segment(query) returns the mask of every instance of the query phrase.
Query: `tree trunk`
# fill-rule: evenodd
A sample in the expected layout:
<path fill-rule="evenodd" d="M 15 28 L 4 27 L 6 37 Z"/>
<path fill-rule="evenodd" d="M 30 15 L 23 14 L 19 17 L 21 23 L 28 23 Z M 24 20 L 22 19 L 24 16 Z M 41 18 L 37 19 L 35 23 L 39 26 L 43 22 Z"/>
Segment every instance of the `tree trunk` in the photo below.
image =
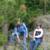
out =
<path fill-rule="evenodd" d="M 8 23 L 4 23 L 2 29 L 4 34 L 7 35 L 8 33 Z"/>
<path fill-rule="evenodd" d="M 7 39 L 7 41 L 4 45 L 4 50 L 8 50 L 7 49 L 8 44 L 7 46 L 8 42 L 8 24 L 5 20 L 3 23 L 2 30 L 3 34 L 6 35 Z"/>

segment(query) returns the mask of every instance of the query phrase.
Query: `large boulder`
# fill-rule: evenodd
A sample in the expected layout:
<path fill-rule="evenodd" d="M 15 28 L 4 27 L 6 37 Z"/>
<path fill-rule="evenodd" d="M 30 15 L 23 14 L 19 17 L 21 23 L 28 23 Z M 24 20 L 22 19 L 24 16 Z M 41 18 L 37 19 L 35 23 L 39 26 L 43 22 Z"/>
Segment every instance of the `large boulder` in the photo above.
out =
<path fill-rule="evenodd" d="M 37 17 L 36 21 L 36 25 L 38 23 L 41 23 L 44 28 L 50 28 L 50 15 L 45 15 Z"/>

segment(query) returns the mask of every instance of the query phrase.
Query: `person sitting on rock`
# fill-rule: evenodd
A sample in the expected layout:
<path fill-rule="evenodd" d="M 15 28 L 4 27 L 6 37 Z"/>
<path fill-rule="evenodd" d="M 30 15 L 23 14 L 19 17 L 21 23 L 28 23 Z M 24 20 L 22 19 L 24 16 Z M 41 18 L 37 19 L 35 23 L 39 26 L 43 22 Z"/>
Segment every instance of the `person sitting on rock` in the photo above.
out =
<path fill-rule="evenodd" d="M 34 30 L 33 35 L 31 38 L 32 38 L 30 42 L 30 50 L 36 50 L 38 46 L 42 43 L 43 37 L 43 30 L 41 25 L 39 24 L 38 24 L 36 29 Z"/>

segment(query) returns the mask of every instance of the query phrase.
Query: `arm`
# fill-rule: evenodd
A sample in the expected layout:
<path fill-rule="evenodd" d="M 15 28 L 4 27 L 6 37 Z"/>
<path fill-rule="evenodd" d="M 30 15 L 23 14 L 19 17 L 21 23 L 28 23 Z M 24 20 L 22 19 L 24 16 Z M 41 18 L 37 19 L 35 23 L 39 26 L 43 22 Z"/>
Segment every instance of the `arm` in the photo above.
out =
<path fill-rule="evenodd" d="M 17 28 L 14 28 L 14 34 L 18 35 L 17 36 L 18 39 L 19 36 L 17 30 Z"/>
<path fill-rule="evenodd" d="M 19 33 L 17 32 L 17 28 L 15 28 L 15 33 L 17 36 L 17 41 L 20 42 Z"/>
<path fill-rule="evenodd" d="M 28 35 L 28 30 L 25 24 L 23 22 L 23 24 L 25 31 L 23 31 L 27 34 L 25 35 L 27 39 Z"/>
<path fill-rule="evenodd" d="M 17 31 L 17 28 L 14 28 L 14 32 L 12 34 L 13 37 L 15 33 L 17 37 L 17 39 L 19 42 L 20 40 L 18 33 L 19 34 Z"/>
<path fill-rule="evenodd" d="M 26 39 L 28 36 L 28 29 L 26 27 Z"/>
<path fill-rule="evenodd" d="M 35 39 L 36 28 L 34 31 L 33 39 Z"/>

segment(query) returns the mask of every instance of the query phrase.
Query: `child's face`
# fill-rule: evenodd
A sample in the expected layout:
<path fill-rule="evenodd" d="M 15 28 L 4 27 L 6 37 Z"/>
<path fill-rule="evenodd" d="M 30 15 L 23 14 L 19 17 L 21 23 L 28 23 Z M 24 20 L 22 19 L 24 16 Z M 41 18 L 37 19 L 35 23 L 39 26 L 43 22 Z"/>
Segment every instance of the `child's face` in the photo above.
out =
<path fill-rule="evenodd" d="M 41 26 L 37 26 L 38 30 L 40 27 Z"/>
<path fill-rule="evenodd" d="M 19 22 L 18 20 L 17 25 L 20 25 L 20 21 Z"/>

